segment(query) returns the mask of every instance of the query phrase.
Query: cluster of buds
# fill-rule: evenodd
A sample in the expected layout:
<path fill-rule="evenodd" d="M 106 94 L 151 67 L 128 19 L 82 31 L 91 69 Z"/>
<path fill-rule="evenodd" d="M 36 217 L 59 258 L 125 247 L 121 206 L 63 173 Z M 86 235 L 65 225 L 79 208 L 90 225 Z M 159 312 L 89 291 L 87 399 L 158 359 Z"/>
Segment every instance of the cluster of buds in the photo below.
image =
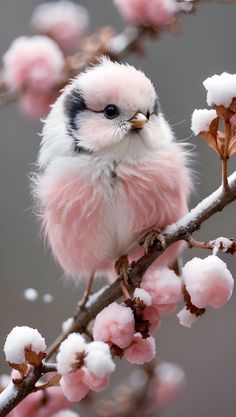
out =
<path fill-rule="evenodd" d="M 227 161 L 236 151 L 236 74 L 230 74 L 225 72 L 220 75 L 214 75 L 206 79 L 203 84 L 207 91 L 207 102 L 209 106 L 214 107 L 211 109 L 195 109 L 192 116 L 192 125 L 191 127 L 195 135 L 201 135 L 212 149 L 216 152 L 222 161 L 222 179 L 225 190 L 228 188 L 227 179 Z M 223 123 L 224 131 L 220 130 L 220 125 Z"/>

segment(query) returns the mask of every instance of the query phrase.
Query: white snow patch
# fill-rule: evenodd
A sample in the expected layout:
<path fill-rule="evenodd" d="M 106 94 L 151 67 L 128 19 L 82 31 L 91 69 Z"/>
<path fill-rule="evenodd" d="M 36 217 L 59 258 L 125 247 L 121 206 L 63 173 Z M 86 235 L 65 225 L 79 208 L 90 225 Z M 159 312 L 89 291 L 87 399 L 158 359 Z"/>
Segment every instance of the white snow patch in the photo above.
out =
<path fill-rule="evenodd" d="M 115 365 L 111 357 L 110 352 L 107 354 L 102 350 L 89 350 L 85 358 L 85 364 L 88 370 L 95 376 L 99 378 L 103 378 L 105 375 L 109 374 L 114 371 L 115 367 Z"/>
<path fill-rule="evenodd" d="M 42 298 L 45 303 L 51 303 L 54 299 L 53 295 L 48 293 L 46 294 L 44 294 Z"/>
<path fill-rule="evenodd" d="M 79 414 L 76 413 L 76 412 L 69 410 L 62 410 L 52 416 L 53 417 L 80 417 Z"/>
<path fill-rule="evenodd" d="M 152 302 L 152 298 L 150 294 L 145 290 L 141 288 L 136 288 L 133 295 L 134 298 L 138 298 L 143 301 L 146 306 L 151 306 Z"/>
<path fill-rule="evenodd" d="M 195 109 L 192 115 L 191 124 L 191 129 L 194 133 L 196 136 L 200 134 L 200 132 L 204 132 L 209 130 L 210 125 L 213 119 L 217 118 L 217 112 L 213 109 L 210 110 L 206 109 Z"/>
<path fill-rule="evenodd" d="M 38 293 L 36 289 L 32 288 L 29 288 L 25 289 L 25 290 L 23 294 L 25 299 L 27 299 L 29 301 L 36 301 L 34 300 L 38 299 Z"/>
<path fill-rule="evenodd" d="M 228 108 L 231 103 L 233 98 L 236 97 L 236 74 L 232 74 L 225 72 L 217 76 L 216 74 L 211 77 L 207 78 L 203 83 L 203 84 L 207 91 L 207 102 L 209 106 L 216 105 L 223 105 Z"/>
<path fill-rule="evenodd" d="M 95 293 L 90 295 L 88 299 L 86 304 L 86 308 L 92 307 L 91 306 L 92 304 L 96 302 L 95 301 L 101 296 L 99 295 L 102 295 L 109 286 L 110 285 L 107 285 L 105 286 L 100 289 Z"/>
<path fill-rule="evenodd" d="M 62 329 L 65 334 L 70 328 L 74 320 L 73 317 L 70 317 L 62 323 Z"/>
<path fill-rule="evenodd" d="M 179 319 L 179 323 L 185 327 L 191 328 L 192 325 L 197 321 L 197 317 L 184 307 L 177 315 L 178 319 Z"/>
<path fill-rule="evenodd" d="M 12 330 L 8 335 L 4 346 L 4 350 L 7 361 L 13 363 L 20 364 L 25 362 L 25 348 L 31 347 L 32 351 L 38 354 L 46 351 L 46 347 L 45 340 L 38 331 L 37 329 L 31 328 L 27 326 L 15 326 Z"/>
<path fill-rule="evenodd" d="M 59 352 L 56 359 L 57 361 L 57 368 L 58 372 L 62 375 L 65 375 L 73 371 L 73 365 L 75 365 L 77 361 L 77 353 L 80 353 L 85 352 L 86 348 L 86 344 L 85 340 L 81 335 L 76 333 L 72 333 L 61 343 L 60 347 Z"/>
<path fill-rule="evenodd" d="M 223 252 L 227 252 L 229 250 L 233 243 L 233 241 L 227 238 L 223 237 L 220 237 L 216 239 L 209 242 L 211 244 L 214 246 L 213 251 L 213 255 L 216 255 L 220 248 Z"/>

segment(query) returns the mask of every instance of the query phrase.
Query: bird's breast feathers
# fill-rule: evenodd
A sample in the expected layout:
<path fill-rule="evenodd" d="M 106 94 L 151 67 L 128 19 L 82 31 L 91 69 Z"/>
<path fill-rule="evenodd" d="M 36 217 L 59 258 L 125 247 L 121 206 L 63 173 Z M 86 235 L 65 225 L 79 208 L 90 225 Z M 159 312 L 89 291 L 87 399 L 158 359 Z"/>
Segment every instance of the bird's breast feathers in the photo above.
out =
<path fill-rule="evenodd" d="M 62 160 L 55 160 L 39 178 L 38 185 L 38 194 L 40 201 L 45 232 L 55 255 L 64 269 L 73 274 L 87 270 L 88 264 L 91 260 L 91 251 L 93 255 L 93 270 L 102 269 L 106 269 L 108 260 L 112 260 L 135 247 L 142 233 L 152 227 L 162 228 L 176 220 L 187 211 L 187 197 L 190 187 L 190 181 L 181 149 L 176 145 L 160 156 L 154 154 L 152 159 L 137 163 L 119 163 L 115 160 L 108 164 L 103 164 L 98 170 L 98 164 L 86 164 L 86 158 L 81 158 L 80 164 L 75 164 L 75 158 L 69 158 Z"/>

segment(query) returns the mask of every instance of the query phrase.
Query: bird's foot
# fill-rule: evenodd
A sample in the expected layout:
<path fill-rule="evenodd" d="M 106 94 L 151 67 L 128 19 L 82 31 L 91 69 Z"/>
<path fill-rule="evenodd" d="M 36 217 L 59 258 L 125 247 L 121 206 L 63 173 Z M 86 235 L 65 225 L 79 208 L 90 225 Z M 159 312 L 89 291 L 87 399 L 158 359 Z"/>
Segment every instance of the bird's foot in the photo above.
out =
<path fill-rule="evenodd" d="M 120 276 L 123 278 L 124 282 L 127 286 L 129 285 L 128 278 L 129 266 L 130 268 L 128 257 L 127 255 L 123 255 L 116 261 L 115 265 L 115 269 L 119 277 Z"/>
<path fill-rule="evenodd" d="M 145 254 L 148 254 L 150 249 L 153 245 L 154 243 L 159 241 L 160 242 L 163 249 L 167 248 L 166 247 L 166 243 L 165 238 L 159 229 L 153 229 L 149 232 L 141 239 L 140 244 L 142 246 L 143 246 Z"/>

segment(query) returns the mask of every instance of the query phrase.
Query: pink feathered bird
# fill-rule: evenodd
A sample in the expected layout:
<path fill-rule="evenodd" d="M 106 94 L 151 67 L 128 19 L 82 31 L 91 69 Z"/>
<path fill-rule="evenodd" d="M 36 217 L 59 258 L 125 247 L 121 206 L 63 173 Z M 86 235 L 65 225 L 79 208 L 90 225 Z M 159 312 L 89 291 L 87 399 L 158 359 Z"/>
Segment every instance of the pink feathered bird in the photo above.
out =
<path fill-rule="evenodd" d="M 130 261 L 139 258 L 144 252 L 138 243 L 142 235 L 153 228 L 163 229 L 167 225 L 177 220 L 187 212 L 187 199 L 191 186 L 189 171 L 186 166 L 186 155 L 182 144 L 176 143 L 170 128 L 159 108 L 157 95 L 152 83 L 143 73 L 132 66 L 112 62 L 105 58 L 97 65 L 89 68 L 74 79 L 65 89 L 54 105 L 44 125 L 42 142 L 38 160 L 40 171 L 35 185 L 40 204 L 44 230 L 55 257 L 66 273 L 77 277 L 88 276 L 95 272 L 107 274 L 113 280 L 115 276 L 115 262 L 123 255 L 128 255 Z M 174 261 L 180 252 L 182 244 L 176 243 L 166 250 L 154 266 L 165 266 Z"/>

